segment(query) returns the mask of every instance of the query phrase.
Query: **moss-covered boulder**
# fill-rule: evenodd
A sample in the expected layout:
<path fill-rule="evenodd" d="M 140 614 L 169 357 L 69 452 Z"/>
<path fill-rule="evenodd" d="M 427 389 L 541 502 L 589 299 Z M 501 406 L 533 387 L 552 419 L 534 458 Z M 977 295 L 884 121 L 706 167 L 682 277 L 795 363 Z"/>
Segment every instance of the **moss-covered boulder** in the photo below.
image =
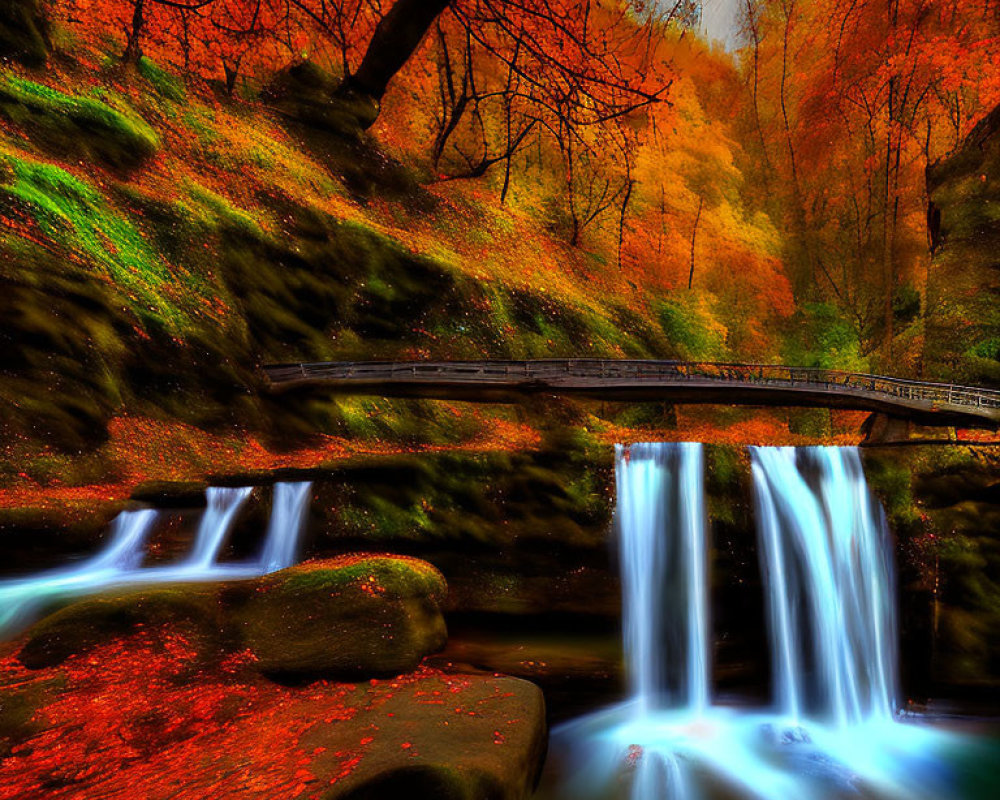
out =
<path fill-rule="evenodd" d="M 413 670 L 425 656 L 441 649 L 446 642 L 446 628 L 440 608 L 448 591 L 443 577 L 430 565 L 417 559 L 384 556 L 350 556 L 332 560 L 312 562 L 287 569 L 261 579 L 234 616 L 241 640 L 253 653 L 262 672 L 287 675 L 319 675 L 349 679 L 396 675 Z"/>
<path fill-rule="evenodd" d="M 50 46 L 48 30 L 49 26 L 39 0 L 0 0 L 0 58 L 10 58 L 30 66 L 40 66 L 46 62 Z"/>
<path fill-rule="evenodd" d="M 87 598 L 48 615 L 30 630 L 18 657 L 30 669 L 49 668 L 114 638 L 125 636 L 141 627 L 158 629 L 185 637 L 198 653 L 211 657 L 219 653 L 249 649 L 259 670 L 265 674 L 299 678 L 313 677 L 355 679 L 393 676 L 414 670 L 425 656 L 441 650 L 446 642 L 446 628 L 440 608 L 448 591 L 443 577 L 431 564 L 409 557 L 352 555 L 325 561 L 308 562 L 258 579 L 235 582 L 208 582 L 125 589 Z"/>
<path fill-rule="evenodd" d="M 84 653 L 114 638 L 125 636 L 142 627 L 160 627 L 185 637 L 200 654 L 211 655 L 225 648 L 226 637 L 217 586 L 197 584 L 179 584 L 171 586 L 135 589 L 91 597 L 65 607 L 43 619 L 30 630 L 18 657 L 22 664 L 32 670 L 58 665 L 71 656 Z"/>

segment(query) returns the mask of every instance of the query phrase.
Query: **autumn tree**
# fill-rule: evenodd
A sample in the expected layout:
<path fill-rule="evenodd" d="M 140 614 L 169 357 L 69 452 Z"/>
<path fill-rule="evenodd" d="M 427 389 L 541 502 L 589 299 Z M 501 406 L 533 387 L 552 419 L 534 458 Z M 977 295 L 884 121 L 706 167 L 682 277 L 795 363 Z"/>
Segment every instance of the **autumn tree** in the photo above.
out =
<path fill-rule="evenodd" d="M 854 324 L 868 352 L 878 352 L 886 365 L 899 366 L 895 345 L 900 329 L 902 297 L 919 289 L 928 255 L 925 236 L 927 194 L 923 179 L 927 166 L 958 142 L 973 122 L 968 112 L 995 91 L 996 81 L 986 76 L 996 65 L 995 3 L 990 0 L 973 8 L 944 0 L 830 0 L 806 5 L 799 0 L 771 0 L 758 5 L 745 23 L 753 41 L 744 66 L 762 163 L 774 167 L 784 188 L 781 201 L 790 257 L 798 266 L 798 288 L 801 299 L 832 297 Z M 907 358 L 914 359 L 918 340 L 911 335 Z"/>

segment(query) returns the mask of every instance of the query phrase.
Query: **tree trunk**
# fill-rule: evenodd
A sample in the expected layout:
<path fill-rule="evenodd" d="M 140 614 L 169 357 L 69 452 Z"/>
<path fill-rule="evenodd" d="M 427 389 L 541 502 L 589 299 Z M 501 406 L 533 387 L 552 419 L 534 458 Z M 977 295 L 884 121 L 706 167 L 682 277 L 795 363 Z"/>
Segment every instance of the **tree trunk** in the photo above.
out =
<path fill-rule="evenodd" d="M 687 288 L 690 290 L 692 287 L 695 268 L 696 239 L 701 215 L 704 203 L 704 196 L 699 196 L 699 203 L 692 231 L 690 253 L 690 268 Z"/>
<path fill-rule="evenodd" d="M 141 40 L 142 33 L 145 26 L 144 9 L 145 0 L 134 0 L 134 4 L 131 28 L 129 32 L 126 47 L 122 57 L 122 62 L 126 64 L 137 64 L 142 57 Z"/>
<path fill-rule="evenodd" d="M 368 100 L 377 105 L 384 95 L 391 80 L 414 53 L 431 26 L 448 5 L 450 0 L 398 0 L 377 25 L 361 63 L 356 71 L 345 79 L 338 91 L 338 95 Z M 362 120 L 363 127 L 370 127 L 374 122 L 377 111 L 369 119 Z"/>

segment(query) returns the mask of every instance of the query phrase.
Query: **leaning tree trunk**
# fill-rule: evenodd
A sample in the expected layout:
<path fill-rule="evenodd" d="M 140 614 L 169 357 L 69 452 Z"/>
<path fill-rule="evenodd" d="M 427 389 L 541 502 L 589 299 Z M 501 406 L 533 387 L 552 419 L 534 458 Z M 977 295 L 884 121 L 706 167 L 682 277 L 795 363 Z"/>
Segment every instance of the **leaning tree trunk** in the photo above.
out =
<path fill-rule="evenodd" d="M 360 125 L 364 128 L 370 127 L 377 117 L 380 103 L 391 80 L 411 57 L 434 22 L 449 4 L 450 0 L 397 0 L 376 27 L 361 63 L 355 72 L 347 76 L 337 91 L 337 99 L 352 104 Z"/>

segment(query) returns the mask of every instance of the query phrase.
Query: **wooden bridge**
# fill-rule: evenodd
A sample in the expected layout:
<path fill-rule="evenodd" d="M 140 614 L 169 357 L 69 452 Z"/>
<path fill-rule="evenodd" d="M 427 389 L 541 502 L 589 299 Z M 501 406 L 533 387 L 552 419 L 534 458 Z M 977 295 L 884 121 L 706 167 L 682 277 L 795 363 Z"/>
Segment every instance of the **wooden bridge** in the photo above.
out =
<path fill-rule="evenodd" d="M 950 425 L 996 429 L 1000 426 L 1000 392 L 976 387 L 918 381 L 842 371 L 769 365 L 645 360 L 545 359 L 513 361 L 328 362 L 269 365 L 262 369 L 275 390 L 315 384 L 340 393 L 409 397 L 432 397 L 462 400 L 512 402 L 528 394 L 561 394 L 609 400 L 662 400 L 679 403 L 773 406 L 807 406 L 867 410 L 928 425 Z"/>

